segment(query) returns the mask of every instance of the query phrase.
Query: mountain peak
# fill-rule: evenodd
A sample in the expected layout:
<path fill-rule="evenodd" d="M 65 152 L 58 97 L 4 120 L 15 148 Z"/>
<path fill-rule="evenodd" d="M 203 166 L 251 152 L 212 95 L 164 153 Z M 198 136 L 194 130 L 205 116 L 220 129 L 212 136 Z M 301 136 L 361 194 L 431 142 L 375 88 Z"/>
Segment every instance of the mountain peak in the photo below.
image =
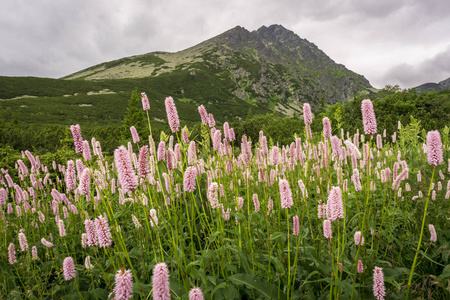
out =
<path fill-rule="evenodd" d="M 235 27 L 224 32 L 223 34 L 219 35 L 220 36 L 224 34 L 240 34 L 251 33 L 248 30 L 241 26 L 238 25 L 236 26 Z"/>
<path fill-rule="evenodd" d="M 287 29 L 281 25 L 277 24 L 273 24 L 267 27 L 264 25 L 257 29 L 256 31 L 259 32 L 268 32 L 273 33 L 288 32 L 293 33 L 293 32 Z"/>
<path fill-rule="evenodd" d="M 221 86 L 214 80 L 220 77 L 221 84 L 226 84 L 227 97 L 234 99 L 266 105 L 273 109 L 288 115 L 301 112 L 301 103 L 308 102 L 314 105 L 319 103 L 319 99 L 324 98 L 328 104 L 350 98 L 362 89 L 372 87 L 365 78 L 336 63 L 315 45 L 279 24 L 267 25 L 250 32 L 242 26 L 237 26 L 197 45 L 175 53 L 155 52 L 114 61 L 101 64 L 68 76 L 65 79 L 83 78 L 87 80 L 96 80 L 122 78 L 162 77 L 167 78 L 173 74 L 174 78 L 185 78 L 185 82 L 179 84 L 184 92 L 194 88 L 186 82 L 195 82 L 195 78 L 201 78 L 215 82 L 213 86 Z"/>

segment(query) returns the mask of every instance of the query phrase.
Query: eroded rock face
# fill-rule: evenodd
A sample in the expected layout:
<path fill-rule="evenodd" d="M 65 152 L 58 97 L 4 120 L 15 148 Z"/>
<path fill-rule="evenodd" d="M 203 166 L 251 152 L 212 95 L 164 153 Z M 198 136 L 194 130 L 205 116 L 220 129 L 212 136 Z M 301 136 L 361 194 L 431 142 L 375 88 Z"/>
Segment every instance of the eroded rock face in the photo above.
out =
<path fill-rule="evenodd" d="M 371 87 L 368 81 L 362 76 L 355 73 L 336 63 L 315 45 L 279 25 L 273 25 L 268 27 L 264 26 L 253 32 L 249 32 L 241 27 L 236 27 L 214 38 L 210 42 L 215 43 L 222 57 L 229 57 L 229 63 L 221 62 L 233 74 L 238 86 L 246 85 L 246 91 L 258 95 L 261 99 L 276 98 L 281 100 L 298 102 L 316 99 L 325 98 L 328 103 L 333 103 L 347 99 L 353 96 L 362 89 Z M 234 70 L 233 60 L 245 60 L 245 65 L 252 64 L 252 69 L 248 72 L 242 72 L 243 66 L 239 67 L 238 71 Z"/>

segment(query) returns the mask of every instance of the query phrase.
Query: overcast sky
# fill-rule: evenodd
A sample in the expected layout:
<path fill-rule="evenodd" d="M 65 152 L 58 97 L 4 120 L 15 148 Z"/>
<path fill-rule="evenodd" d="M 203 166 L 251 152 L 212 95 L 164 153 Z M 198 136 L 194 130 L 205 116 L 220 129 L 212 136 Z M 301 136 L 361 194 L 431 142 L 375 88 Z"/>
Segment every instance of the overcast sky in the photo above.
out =
<path fill-rule="evenodd" d="M 403 88 L 412 87 L 427 82 L 438 82 L 450 77 L 450 0 L 271 0 L 146 0 L 0 0 L 0 75 L 15 76 L 36 76 L 58 78 L 99 63 L 128 56 L 155 51 L 166 51 L 175 52 L 194 45 L 239 25 L 251 31 L 257 29 L 263 25 L 280 24 L 316 45 L 335 61 L 366 77 L 374 87 L 381 88 L 388 84 L 398 84 Z"/>

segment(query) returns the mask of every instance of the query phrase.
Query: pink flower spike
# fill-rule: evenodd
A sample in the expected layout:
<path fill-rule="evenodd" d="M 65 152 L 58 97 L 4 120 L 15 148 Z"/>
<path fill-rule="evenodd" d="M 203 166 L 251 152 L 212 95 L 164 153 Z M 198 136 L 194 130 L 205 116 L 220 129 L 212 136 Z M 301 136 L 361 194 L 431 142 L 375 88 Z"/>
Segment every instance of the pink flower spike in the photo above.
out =
<path fill-rule="evenodd" d="M 288 181 L 283 179 L 279 181 L 280 196 L 281 204 L 281 208 L 291 208 L 293 205 L 292 193 L 291 192 Z"/>
<path fill-rule="evenodd" d="M 339 138 L 335 135 L 331 137 L 332 155 L 333 157 L 338 158 L 340 155 L 340 142 Z"/>
<path fill-rule="evenodd" d="M 150 109 L 150 106 L 148 98 L 145 92 L 143 92 L 141 93 L 142 101 L 143 110 L 146 111 Z"/>
<path fill-rule="evenodd" d="M 328 197 L 327 206 L 327 218 L 331 220 L 332 221 L 334 221 L 338 219 L 344 218 L 344 212 L 343 208 L 342 195 L 340 187 L 333 187 Z"/>
<path fill-rule="evenodd" d="M 331 240 L 332 236 L 331 221 L 327 219 L 323 221 L 323 229 L 324 237 Z"/>
<path fill-rule="evenodd" d="M 208 118 L 208 124 L 210 128 L 216 127 L 215 126 L 215 120 L 213 114 L 209 113 Z"/>
<path fill-rule="evenodd" d="M 67 166 L 64 180 L 65 180 L 67 191 L 71 191 L 75 189 L 76 187 L 76 181 L 75 166 L 73 160 L 69 160 L 67 163 Z"/>
<path fill-rule="evenodd" d="M 157 157 L 158 161 L 164 161 L 165 159 L 165 143 L 164 141 L 160 141 L 159 146 L 158 144 Z"/>
<path fill-rule="evenodd" d="M 189 144 L 188 132 L 187 128 L 183 128 L 185 129 L 182 129 L 182 133 L 183 143 L 187 144 L 188 142 Z"/>
<path fill-rule="evenodd" d="M 364 237 L 361 238 L 361 231 L 356 231 L 354 235 L 355 246 L 356 244 L 357 246 L 361 244 L 362 245 L 364 245 Z"/>
<path fill-rule="evenodd" d="M 22 232 L 21 232 L 18 234 L 19 244 L 22 252 L 28 250 L 28 245 L 26 237 L 24 233 Z"/>
<path fill-rule="evenodd" d="M 222 137 L 221 139 L 221 132 L 220 130 L 216 130 L 214 134 L 212 139 L 213 143 L 213 148 L 218 151 L 220 149 Z"/>
<path fill-rule="evenodd" d="M 66 232 L 65 228 L 64 221 L 60 219 L 57 223 L 59 231 L 59 233 L 61 237 L 65 237 L 66 236 Z"/>
<path fill-rule="evenodd" d="M 64 259 L 63 264 L 63 269 L 64 279 L 67 281 L 73 279 L 75 276 L 75 269 L 74 262 L 72 257 L 68 257 Z"/>
<path fill-rule="evenodd" d="M 257 194 L 253 194 L 252 199 L 254 204 L 255 212 L 259 212 L 260 208 L 260 201 L 259 203 L 258 195 Z"/>
<path fill-rule="evenodd" d="M 360 275 L 361 274 L 364 272 L 364 268 L 363 264 L 361 260 L 358 260 L 358 264 L 357 271 Z"/>
<path fill-rule="evenodd" d="M 138 175 L 140 178 L 144 178 L 149 174 L 148 157 L 148 153 L 149 153 L 147 144 L 146 146 L 145 144 L 141 149 L 139 154 L 138 167 Z"/>
<path fill-rule="evenodd" d="M 384 280 L 384 276 L 382 270 L 382 268 L 376 267 L 374 268 L 373 283 L 373 293 L 377 300 L 384 300 L 385 294 Z"/>
<path fill-rule="evenodd" d="M 323 133 L 324 139 L 331 137 L 331 126 L 330 121 L 328 117 L 324 117 L 323 120 Z"/>
<path fill-rule="evenodd" d="M 368 99 L 366 99 L 362 101 L 361 109 L 362 111 L 362 116 L 365 134 L 372 135 L 376 133 L 377 131 L 377 125 L 374 111 L 372 102 Z"/>
<path fill-rule="evenodd" d="M 427 151 L 428 161 L 430 165 L 439 166 L 443 161 L 442 144 L 440 135 L 439 131 L 430 131 L 427 135 Z"/>
<path fill-rule="evenodd" d="M 85 160 L 87 161 L 91 160 L 91 153 L 89 143 L 88 141 L 84 140 L 83 143 L 83 153 L 82 153 Z"/>
<path fill-rule="evenodd" d="M 199 113 L 201 117 L 201 120 L 204 125 L 208 125 L 208 114 L 204 106 L 202 105 L 201 104 L 198 108 Z"/>
<path fill-rule="evenodd" d="M 88 269 L 93 269 L 94 267 L 95 266 L 91 264 L 90 256 L 86 256 L 85 261 L 85 268 Z"/>
<path fill-rule="evenodd" d="M 435 242 L 437 241 L 437 237 L 434 225 L 433 224 L 429 224 L 429 228 L 431 237 L 430 240 L 431 242 Z"/>
<path fill-rule="evenodd" d="M 113 292 L 114 290 L 115 296 L 114 300 L 124 300 L 133 298 L 132 286 L 133 282 L 133 278 L 130 270 L 126 270 L 126 272 L 122 267 L 122 269 L 118 271 L 115 277 L 115 286 Z"/>
<path fill-rule="evenodd" d="M 42 244 L 48 248 L 52 248 L 53 247 L 53 243 L 52 243 L 48 241 L 44 238 L 42 238 L 41 241 Z"/>
<path fill-rule="evenodd" d="M 11 244 L 8 247 L 8 260 L 10 264 L 15 264 L 17 262 L 16 257 L 15 245 L 13 243 L 9 243 Z"/>
<path fill-rule="evenodd" d="M 75 148 L 75 152 L 78 153 L 82 153 L 83 151 L 83 140 L 81 134 L 81 130 L 79 124 L 75 125 L 71 125 L 70 127 L 72 134 L 74 142 Z"/>
<path fill-rule="evenodd" d="M 219 187 L 217 183 L 216 182 L 212 182 L 208 188 L 207 193 L 207 198 L 209 201 L 212 209 L 219 207 L 219 203 L 218 194 Z"/>
<path fill-rule="evenodd" d="M 140 141 L 139 136 L 135 127 L 133 126 L 131 126 L 130 128 L 131 136 L 132 134 L 133 143 L 135 143 L 135 144 L 139 142 Z"/>
<path fill-rule="evenodd" d="M 169 279 L 169 274 L 167 265 L 163 262 L 162 263 L 158 263 L 153 269 L 153 276 L 152 280 L 153 288 L 153 299 L 156 300 L 170 300 Z"/>
<path fill-rule="evenodd" d="M 87 245 L 90 246 L 94 246 L 98 244 L 97 238 L 97 234 L 95 228 L 94 222 L 92 220 L 88 219 L 86 219 L 84 223 L 86 231 L 88 242 L 87 240 Z"/>
<path fill-rule="evenodd" d="M 299 234 L 299 219 L 297 215 L 293 217 L 293 235 L 298 236 Z"/>
<path fill-rule="evenodd" d="M 189 293 L 189 300 L 203 300 L 204 298 L 203 294 L 200 288 L 196 287 L 196 288 L 191 289 Z"/>
<path fill-rule="evenodd" d="M 303 106 L 304 121 L 306 125 L 310 125 L 312 122 L 312 117 L 311 108 L 309 103 L 304 103 Z"/>
<path fill-rule="evenodd" d="M 196 146 L 195 141 L 191 141 L 188 148 L 188 156 L 187 154 L 188 161 L 188 165 L 193 165 L 196 159 Z"/>
<path fill-rule="evenodd" d="M 32 248 L 32 258 L 33 260 L 37 260 L 39 259 L 38 255 L 37 248 L 38 247 L 34 246 Z"/>
<path fill-rule="evenodd" d="M 383 147 L 382 142 L 382 138 L 380 134 L 378 134 L 377 137 L 376 144 L 378 149 L 381 149 Z"/>
<path fill-rule="evenodd" d="M 180 124 L 178 114 L 175 105 L 174 101 L 172 97 L 168 97 L 165 99 L 166 113 L 167 111 L 168 122 L 172 132 L 174 133 L 179 130 Z"/>
<path fill-rule="evenodd" d="M 184 177 L 184 191 L 187 192 L 193 192 L 195 189 L 196 172 L 196 168 L 194 167 L 188 167 L 185 172 Z"/>
<path fill-rule="evenodd" d="M 123 145 L 114 151 L 115 164 L 117 169 L 119 179 L 123 189 L 123 192 L 126 193 L 130 191 L 134 191 L 138 185 L 138 179 L 135 173 L 130 160 L 127 149 Z"/>
<path fill-rule="evenodd" d="M 112 237 L 107 219 L 106 220 L 103 216 L 99 216 L 99 217 L 95 219 L 95 224 L 99 247 L 110 247 L 112 244 Z"/>
<path fill-rule="evenodd" d="M 228 122 L 224 122 L 223 127 L 224 137 L 229 140 L 229 124 Z"/>
<path fill-rule="evenodd" d="M 90 170 L 89 168 L 85 168 L 82 173 L 80 178 L 78 190 L 82 195 L 89 195 L 90 193 L 90 189 L 91 177 Z"/>

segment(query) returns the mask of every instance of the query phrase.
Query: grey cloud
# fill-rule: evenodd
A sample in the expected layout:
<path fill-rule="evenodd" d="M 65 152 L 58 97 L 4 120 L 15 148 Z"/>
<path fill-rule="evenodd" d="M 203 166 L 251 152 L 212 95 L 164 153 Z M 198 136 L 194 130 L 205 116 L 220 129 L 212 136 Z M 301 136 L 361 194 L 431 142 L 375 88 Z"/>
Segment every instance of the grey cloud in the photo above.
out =
<path fill-rule="evenodd" d="M 450 45 L 447 49 L 433 57 L 413 65 L 414 64 L 402 63 L 397 65 L 388 70 L 383 77 L 389 82 L 393 84 L 398 84 L 403 87 L 411 87 L 430 82 L 438 82 L 450 77 Z"/>

